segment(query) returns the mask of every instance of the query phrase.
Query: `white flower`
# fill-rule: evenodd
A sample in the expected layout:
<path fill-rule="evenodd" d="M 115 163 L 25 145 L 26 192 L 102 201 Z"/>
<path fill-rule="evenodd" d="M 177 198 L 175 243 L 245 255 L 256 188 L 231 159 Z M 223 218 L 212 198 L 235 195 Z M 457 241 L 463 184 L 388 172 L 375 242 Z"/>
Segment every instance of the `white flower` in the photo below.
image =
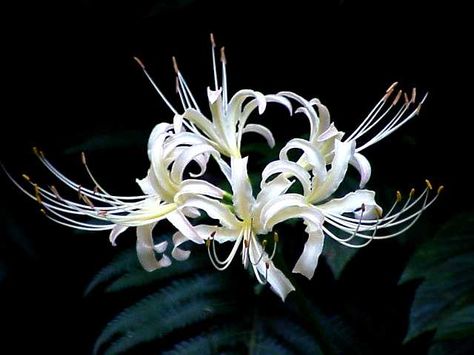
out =
<path fill-rule="evenodd" d="M 240 158 L 241 142 L 243 134 L 252 132 L 262 135 L 266 140 L 269 146 L 273 147 L 275 143 L 274 137 L 268 128 L 260 124 L 248 124 L 247 119 L 257 108 L 260 115 L 264 112 L 268 102 L 277 102 L 287 107 L 291 113 L 292 108 L 290 102 L 284 97 L 280 95 L 264 95 L 260 92 L 248 89 L 240 90 L 234 94 L 230 100 L 228 100 L 226 65 L 226 59 L 223 46 L 221 50 L 222 80 L 219 88 L 215 52 L 215 41 L 211 33 L 212 60 L 214 79 L 214 89 L 207 88 L 207 93 L 211 115 L 211 121 L 202 113 L 183 76 L 179 70 L 176 61 L 173 56 L 173 64 L 177 79 L 177 90 L 184 113 L 180 115 L 162 93 L 149 74 L 141 61 L 135 58 L 151 83 L 160 96 L 175 115 L 177 126 L 184 124 L 189 131 L 205 138 L 208 144 L 212 146 L 226 157 Z"/>
<path fill-rule="evenodd" d="M 258 281 L 263 284 L 268 282 L 277 294 L 284 300 L 290 291 L 294 290 L 293 286 L 284 274 L 273 264 L 272 259 L 275 254 L 278 237 L 274 236 L 273 241 L 273 251 L 269 254 L 266 249 L 268 241 L 260 237 L 271 232 L 271 228 L 266 228 L 267 220 L 262 212 L 265 206 L 272 203 L 279 196 L 287 191 L 291 184 L 286 178 L 280 177 L 263 186 L 256 199 L 253 196 L 251 187 L 247 172 L 247 165 L 248 157 L 244 158 L 232 158 L 231 162 L 232 188 L 233 195 L 232 206 L 216 200 L 202 196 L 181 194 L 183 205 L 203 210 L 212 218 L 219 221 L 221 225 L 197 225 L 195 229 L 201 237 L 201 243 L 206 242 L 210 258 L 214 266 L 219 270 L 223 270 L 228 267 L 240 248 L 242 257 L 242 262 L 245 268 L 251 266 Z M 181 261 L 189 257 L 189 252 L 179 249 L 180 245 L 188 240 L 180 231 L 173 236 L 174 245 L 173 256 Z M 228 256 L 222 259 L 218 255 L 215 242 L 233 242 L 234 245 Z M 281 217 L 275 214 L 274 218 L 278 219 Z"/>
<path fill-rule="evenodd" d="M 307 239 L 302 252 L 292 271 L 312 279 L 324 244 L 324 237 L 330 237 L 347 247 L 362 248 L 374 240 L 395 237 L 411 227 L 425 210 L 436 200 L 443 187 L 430 199 L 431 184 L 427 179 L 424 191 L 416 198 L 413 189 L 400 209 L 402 197 L 399 191 L 392 206 L 385 215 L 375 200 L 375 192 L 363 188 L 371 177 L 371 165 L 361 152 L 392 133 L 418 114 L 426 95 L 415 108 L 416 91 L 409 97 L 400 90 L 389 103 L 396 84 L 391 86 L 358 128 L 346 138 L 331 121 L 328 109 L 317 99 L 308 100 L 288 90 L 274 95 L 266 95 L 254 90 L 239 90 L 228 100 L 226 61 L 223 47 L 221 51 L 222 79 L 219 88 L 214 39 L 211 34 L 214 89 L 207 88 L 210 119 L 201 111 L 174 59 L 178 95 L 182 108 L 181 114 L 159 89 L 140 60 L 135 58 L 160 97 L 173 113 L 172 121 L 158 123 L 150 134 L 147 153 L 151 164 L 146 177 L 136 181 L 144 194 L 133 196 L 119 196 L 108 193 L 92 174 L 83 153 L 82 162 L 95 188 L 88 189 L 67 178 L 38 149 L 33 150 L 41 162 L 62 183 L 77 195 L 77 199 L 67 198 L 55 187 L 43 188 L 24 175 L 33 188 L 33 194 L 7 174 L 20 189 L 42 205 L 42 210 L 49 219 L 66 226 L 87 231 L 110 230 L 111 243 L 129 227 L 137 227 L 136 251 L 142 266 L 149 271 L 170 265 L 172 260 L 165 254 L 168 242 L 164 241 L 155 244 L 152 231 L 159 221 L 166 219 L 176 228 L 171 255 L 177 260 L 186 260 L 191 253 L 181 246 L 188 241 L 198 244 L 206 244 L 211 262 L 219 270 L 225 270 L 240 251 L 243 266 L 252 270 L 259 283 L 267 283 L 283 300 L 294 288 L 290 281 L 273 263 L 279 238 L 274 229 L 276 225 L 294 218 L 301 218 L 306 226 Z M 298 103 L 297 113 L 303 113 L 309 120 L 309 139 L 296 138 L 289 140 L 279 153 L 278 159 L 264 167 L 259 193 L 254 197 L 247 170 L 248 157 L 241 157 L 242 134 L 253 132 L 262 135 L 271 148 L 276 144 L 273 134 L 263 125 L 246 123 L 255 110 L 262 114 L 270 102 L 286 106 L 292 114 L 292 102 Z M 221 189 L 210 182 L 206 173 L 210 158 L 216 162 L 223 177 L 231 184 L 232 194 Z M 360 188 L 339 197 L 338 191 L 346 175 L 350 164 L 360 172 Z M 190 221 L 200 216 L 201 211 L 220 223 L 194 225 Z M 234 243 L 228 255 L 222 259 L 216 243 Z M 289 160 L 289 150 L 300 151 L 297 161 Z M 187 172 L 192 161 L 200 168 L 198 172 Z M 365 137 L 379 126 L 378 132 L 370 138 Z M 400 105 L 402 95 L 406 101 Z"/>

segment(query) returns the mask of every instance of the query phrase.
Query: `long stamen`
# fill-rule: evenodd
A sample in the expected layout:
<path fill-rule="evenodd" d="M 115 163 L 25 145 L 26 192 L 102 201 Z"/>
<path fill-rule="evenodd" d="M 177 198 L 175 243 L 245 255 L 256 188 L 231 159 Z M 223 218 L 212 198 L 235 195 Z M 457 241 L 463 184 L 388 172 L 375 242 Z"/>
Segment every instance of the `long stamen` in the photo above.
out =
<path fill-rule="evenodd" d="M 374 107 L 370 112 L 365 118 L 359 126 L 347 139 L 348 140 L 352 140 L 359 132 L 361 130 L 367 126 L 367 124 L 369 124 L 382 108 L 385 104 L 388 98 L 392 93 L 398 82 L 394 82 L 386 91 L 386 93 Z"/>
<path fill-rule="evenodd" d="M 229 266 L 233 259 L 237 251 L 242 239 L 243 234 L 241 232 L 227 258 L 222 262 L 217 256 L 214 244 L 215 242 L 214 240 L 215 232 L 213 232 L 210 237 L 206 240 L 206 244 L 208 252 L 208 255 L 213 265 L 216 269 L 220 271 L 225 270 Z M 211 253 L 211 248 L 213 249 Z"/>
<path fill-rule="evenodd" d="M 178 92 L 180 96 L 180 99 L 184 98 L 185 105 L 184 106 L 185 109 L 192 107 L 191 102 L 186 89 L 184 86 L 182 81 L 180 72 L 178 68 L 177 62 L 175 57 L 174 56 L 172 57 L 173 67 L 178 80 L 177 85 Z"/>
<path fill-rule="evenodd" d="M 134 59 L 138 64 L 141 68 L 145 75 L 156 91 L 158 93 L 162 100 L 174 114 L 178 114 L 177 110 L 176 110 L 166 98 L 164 95 L 155 83 L 147 71 L 143 63 L 139 58 L 135 57 L 133 57 Z"/>
<path fill-rule="evenodd" d="M 376 224 L 371 226 L 367 226 L 361 230 L 363 231 L 376 230 L 378 229 L 395 227 L 407 223 L 402 229 L 396 232 L 380 236 L 375 236 L 375 234 L 371 237 L 354 231 L 354 227 L 352 223 L 330 217 L 326 219 L 333 226 L 346 233 L 355 233 L 358 237 L 366 239 L 388 239 L 400 235 L 413 226 L 421 216 L 422 213 L 435 202 L 441 192 L 443 191 L 444 187 L 440 186 L 437 191 L 436 196 L 428 202 L 429 194 L 427 193 L 433 189 L 433 188 L 429 180 L 425 180 L 427 186 L 424 192 L 411 204 L 406 209 L 407 203 L 395 216 L 395 218 L 387 218 L 388 215 L 380 220 L 378 219 Z M 421 208 L 410 215 L 398 220 L 401 215 L 405 214 L 407 210 L 411 209 L 423 196 L 424 198 Z M 337 241 L 342 242 L 347 240 L 335 237 Z M 397 202 L 401 200 L 401 195 L 397 193 Z M 409 200 L 413 194 L 413 189 L 409 196 Z"/>
<path fill-rule="evenodd" d="M 227 79 L 226 68 L 227 60 L 225 54 L 225 47 L 221 47 L 220 54 L 221 54 L 220 58 L 222 65 L 222 80 L 223 98 L 223 102 L 224 112 L 227 112 L 228 97 L 227 84 Z"/>
<path fill-rule="evenodd" d="M 217 69 L 216 63 L 215 52 L 216 44 L 215 42 L 213 33 L 210 33 L 211 48 L 212 58 L 213 72 L 215 89 L 217 92 L 218 88 Z"/>

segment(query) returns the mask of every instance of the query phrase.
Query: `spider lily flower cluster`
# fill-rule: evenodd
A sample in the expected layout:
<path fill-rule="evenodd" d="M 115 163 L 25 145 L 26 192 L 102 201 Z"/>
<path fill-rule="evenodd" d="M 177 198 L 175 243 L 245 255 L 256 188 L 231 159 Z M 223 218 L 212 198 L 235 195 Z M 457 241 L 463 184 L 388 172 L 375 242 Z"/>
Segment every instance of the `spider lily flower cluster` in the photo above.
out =
<path fill-rule="evenodd" d="M 128 228 L 135 227 L 137 236 L 136 248 L 139 260 L 145 269 L 150 271 L 169 266 L 173 259 L 181 261 L 190 257 L 190 250 L 182 247 L 188 241 L 206 246 L 212 264 L 219 270 L 225 270 L 239 253 L 244 267 L 251 270 L 260 284 L 268 284 L 283 300 L 295 287 L 273 262 L 280 241 L 274 226 L 289 219 L 301 218 L 306 227 L 306 240 L 302 252 L 292 271 L 312 279 L 326 238 L 332 238 L 346 247 L 361 248 L 375 240 L 395 237 L 411 227 L 425 210 L 438 198 L 442 185 L 433 195 L 431 183 L 427 180 L 425 189 L 417 195 L 413 189 L 405 199 L 399 191 L 387 213 L 376 203 L 375 192 L 364 188 L 371 176 L 371 165 L 362 152 L 395 131 L 418 114 L 426 96 L 417 104 L 415 89 L 409 96 L 393 84 L 359 126 L 348 136 L 338 130 L 330 118 L 328 109 L 317 99 L 308 100 L 292 92 L 285 91 L 274 94 L 265 94 L 249 89 L 237 91 L 230 99 L 227 87 L 226 60 L 223 47 L 220 52 L 221 78 L 219 83 L 215 42 L 211 34 L 213 88 L 207 88 L 209 115 L 201 110 L 174 58 L 173 63 L 176 74 L 176 88 L 181 109 L 175 108 L 155 83 L 141 61 L 135 58 L 153 87 L 172 113 L 172 121 L 158 123 L 151 133 L 148 144 L 149 169 L 145 177 L 137 181 L 142 192 L 136 196 L 118 196 L 108 193 L 95 179 L 83 153 L 82 163 L 92 182 L 93 188 L 89 189 L 67 178 L 35 147 L 34 152 L 47 169 L 66 187 L 75 191 L 78 199 L 67 199 L 56 186 L 42 187 L 24 174 L 29 189 L 10 177 L 23 192 L 40 203 L 46 217 L 65 226 L 90 231 L 110 230 L 110 242 L 115 245 L 116 238 Z M 257 123 L 249 123 L 252 113 L 263 114 L 270 103 L 288 108 L 289 115 L 301 115 L 309 120 L 309 139 L 294 138 L 288 141 L 280 151 L 277 159 L 263 168 L 259 192 L 252 188 L 248 172 L 249 157 L 241 154 L 243 135 L 250 132 L 261 134 L 271 148 L 276 144 L 271 129 Z M 339 198 L 334 197 L 346 175 L 350 164 L 360 173 L 360 188 Z M 152 229 L 165 218 L 176 227 L 171 248 L 166 240 L 155 244 Z M 210 160 L 215 162 L 222 179 L 228 181 L 232 191 L 224 191 L 205 177 Z M 203 212 L 214 222 L 206 225 L 200 217 Z M 190 163 L 199 167 L 198 173 L 189 172 Z M 298 159 L 290 159 L 289 151 L 296 151 Z M 222 243 L 231 243 L 231 248 L 220 248 Z M 223 249 L 229 253 L 223 256 Z"/>

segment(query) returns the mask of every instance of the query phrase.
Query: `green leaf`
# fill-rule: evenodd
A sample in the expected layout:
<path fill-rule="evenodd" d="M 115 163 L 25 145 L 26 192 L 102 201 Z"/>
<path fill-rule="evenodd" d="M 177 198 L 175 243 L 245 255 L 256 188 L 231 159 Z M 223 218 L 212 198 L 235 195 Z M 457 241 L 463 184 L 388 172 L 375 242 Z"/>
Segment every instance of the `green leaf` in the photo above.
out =
<path fill-rule="evenodd" d="M 465 213 L 454 218 L 449 222 L 436 234 L 434 238 L 427 242 L 418 249 L 410 260 L 404 272 L 401 277 L 400 284 L 415 279 L 422 278 L 431 273 L 432 268 L 455 256 L 465 252 L 474 251 L 474 214 L 469 214 Z"/>
<path fill-rule="evenodd" d="M 436 234 L 434 238 L 421 245 L 410 260 L 407 267 L 402 276 L 401 282 L 422 278 L 423 280 L 416 291 L 410 314 L 408 333 L 404 341 L 411 340 L 424 332 L 436 330 L 435 340 L 448 339 L 450 334 L 454 335 L 465 325 L 460 317 L 471 309 L 469 305 L 474 299 L 474 240 L 474 216 L 470 214 L 463 214 L 451 220 Z"/>
<path fill-rule="evenodd" d="M 426 279 L 419 287 L 416 292 L 410 315 L 410 323 L 406 341 L 410 340 L 424 332 L 435 329 L 441 320 L 455 310 L 458 305 L 462 303 L 468 292 L 472 292 L 474 288 L 474 274 L 472 271 L 474 268 L 474 253 L 469 253 L 464 255 L 458 256 L 432 269 L 430 274 L 427 275 Z"/>
<path fill-rule="evenodd" d="M 140 266 L 134 249 L 130 249 L 121 253 L 111 262 L 101 270 L 99 272 L 91 281 L 86 288 L 84 294 L 88 295 L 94 290 L 100 286 L 111 281 L 129 273 L 135 271 L 145 271 Z"/>
<path fill-rule="evenodd" d="M 447 317 L 439 324 L 436 332 L 434 338 L 435 341 L 440 341 L 453 340 L 465 338 L 470 337 L 474 337 L 474 304 L 471 304 L 454 312 L 448 317 Z"/>
<path fill-rule="evenodd" d="M 184 262 L 175 261 L 171 266 L 167 267 L 165 272 L 147 272 L 139 265 L 137 269 L 133 269 L 122 275 L 117 279 L 110 283 L 106 288 L 106 292 L 119 292 L 131 288 L 143 286 L 150 284 L 157 281 L 172 278 L 182 277 L 185 273 L 195 272 L 203 268 L 209 264 L 209 261 L 207 257 L 200 255 L 196 255 L 187 260 Z"/>
<path fill-rule="evenodd" d="M 210 332 L 201 334 L 197 336 L 178 343 L 171 350 L 163 352 L 163 355 L 176 355 L 187 354 L 194 355 L 217 354 L 219 349 L 234 347 L 245 340 L 249 336 L 243 329 L 241 325 L 237 323 L 237 325 L 231 325 L 224 327 L 217 328 Z"/>
<path fill-rule="evenodd" d="M 337 279 L 341 276 L 342 272 L 349 261 L 354 257 L 358 250 L 359 249 L 351 248 L 342 245 L 331 238 L 326 237 L 324 243 L 323 255 L 335 278 Z"/>
<path fill-rule="evenodd" d="M 120 354 L 138 345 L 166 335 L 177 329 L 184 327 L 228 310 L 228 305 L 216 296 L 223 287 L 223 275 L 216 273 L 181 279 L 173 282 L 169 286 L 148 296 L 125 310 L 109 323 L 99 337 L 94 348 L 94 353 L 103 352 L 107 354 Z"/>

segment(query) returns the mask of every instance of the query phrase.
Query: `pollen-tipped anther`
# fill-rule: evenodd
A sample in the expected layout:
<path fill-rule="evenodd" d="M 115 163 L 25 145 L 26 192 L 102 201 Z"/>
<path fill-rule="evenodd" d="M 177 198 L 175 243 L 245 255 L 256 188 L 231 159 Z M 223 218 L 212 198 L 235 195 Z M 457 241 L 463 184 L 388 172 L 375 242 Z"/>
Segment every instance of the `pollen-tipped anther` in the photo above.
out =
<path fill-rule="evenodd" d="M 133 57 L 133 58 L 141 68 L 143 70 L 145 70 L 145 67 L 142 61 L 137 57 Z"/>
<path fill-rule="evenodd" d="M 429 190 L 433 190 L 433 187 L 431 183 L 428 179 L 425 179 L 425 184 L 426 182 L 427 187 Z"/>
<path fill-rule="evenodd" d="M 397 191 L 396 194 L 396 201 L 399 202 L 402 200 L 402 195 L 400 191 Z"/>
<path fill-rule="evenodd" d="M 227 64 L 227 62 L 225 54 L 225 47 L 221 47 L 220 52 L 220 59 L 223 64 Z"/>
<path fill-rule="evenodd" d="M 176 57 L 174 56 L 172 56 L 172 61 L 174 70 L 176 74 L 179 74 L 179 69 L 177 64 Z"/>

